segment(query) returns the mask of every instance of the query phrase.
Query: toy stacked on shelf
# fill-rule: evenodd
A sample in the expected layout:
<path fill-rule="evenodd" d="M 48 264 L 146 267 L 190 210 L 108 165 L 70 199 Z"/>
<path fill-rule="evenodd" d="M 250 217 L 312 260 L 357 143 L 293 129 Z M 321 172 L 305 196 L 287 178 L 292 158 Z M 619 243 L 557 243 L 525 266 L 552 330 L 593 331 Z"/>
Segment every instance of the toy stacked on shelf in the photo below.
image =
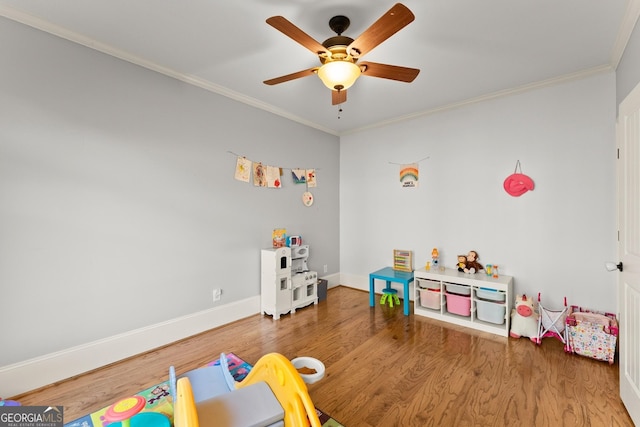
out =
<path fill-rule="evenodd" d="M 394 258 L 393 269 L 399 271 L 409 272 L 413 272 L 413 264 L 412 251 L 406 250 L 393 250 Z"/>
<path fill-rule="evenodd" d="M 286 229 L 284 228 L 280 228 L 278 229 L 274 229 L 272 233 L 272 242 L 273 248 L 279 248 L 287 246 L 286 243 L 287 242 Z"/>

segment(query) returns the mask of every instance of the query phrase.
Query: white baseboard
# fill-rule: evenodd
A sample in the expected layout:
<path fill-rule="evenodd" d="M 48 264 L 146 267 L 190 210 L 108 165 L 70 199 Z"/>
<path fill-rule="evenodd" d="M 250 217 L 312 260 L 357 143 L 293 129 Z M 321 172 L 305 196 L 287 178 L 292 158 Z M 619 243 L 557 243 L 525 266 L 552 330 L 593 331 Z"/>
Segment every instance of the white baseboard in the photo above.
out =
<path fill-rule="evenodd" d="M 318 278 L 320 278 L 328 281 L 327 287 L 330 288 L 335 287 L 340 285 L 341 283 L 340 279 L 341 277 L 340 273 L 334 273 L 334 274 L 323 276 Z"/>
<path fill-rule="evenodd" d="M 130 331 L 114 336 L 81 345 L 14 364 L 0 367 L 0 396 L 7 399 L 101 367 L 174 342 L 255 314 L 260 313 L 260 295 L 146 327 Z M 336 273 L 321 277 L 328 281 L 328 288 L 343 285 L 368 292 L 368 277 Z"/>
<path fill-rule="evenodd" d="M 6 399 L 98 368 L 118 361 L 174 342 L 210 329 L 256 314 L 260 312 L 260 295 L 235 302 L 121 334 L 14 364 L 0 367 L 0 396 Z"/>

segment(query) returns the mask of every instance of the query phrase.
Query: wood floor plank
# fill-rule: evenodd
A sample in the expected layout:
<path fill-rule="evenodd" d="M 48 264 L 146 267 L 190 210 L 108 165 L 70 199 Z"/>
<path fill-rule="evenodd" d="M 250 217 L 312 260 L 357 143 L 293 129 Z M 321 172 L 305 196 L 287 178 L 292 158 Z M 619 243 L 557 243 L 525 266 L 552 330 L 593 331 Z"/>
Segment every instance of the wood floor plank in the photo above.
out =
<path fill-rule="evenodd" d="M 344 287 L 329 289 L 327 300 L 315 306 L 306 307 L 275 321 L 269 316 L 256 315 L 103 368 L 14 398 L 27 405 L 65 405 L 65 421 L 70 421 L 167 379 L 169 366 L 174 365 L 179 373 L 203 366 L 223 352 L 233 352 L 253 364 L 265 353 L 278 352 L 288 357 L 311 356 L 322 360 L 326 366 L 325 379 L 308 386 L 314 404 L 347 426 L 559 426 L 634 426 L 619 398 L 618 366 L 564 353 L 562 343 L 552 338 L 545 338 L 540 346 L 525 338 L 515 339 L 501 337 L 417 316 L 403 316 L 402 307 L 368 306 L 368 293 Z"/>

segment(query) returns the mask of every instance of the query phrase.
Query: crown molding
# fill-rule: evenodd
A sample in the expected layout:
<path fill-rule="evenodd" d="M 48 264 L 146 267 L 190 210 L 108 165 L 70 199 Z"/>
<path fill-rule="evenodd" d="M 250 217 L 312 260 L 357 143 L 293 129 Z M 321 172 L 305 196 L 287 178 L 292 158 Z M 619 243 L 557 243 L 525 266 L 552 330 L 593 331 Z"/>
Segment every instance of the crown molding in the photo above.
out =
<path fill-rule="evenodd" d="M 633 31 L 640 16 L 640 0 L 629 0 L 628 2 L 626 11 L 621 24 L 612 50 L 611 59 L 611 65 L 614 70 L 617 69 Z"/>
<path fill-rule="evenodd" d="M 6 18 L 81 45 L 122 60 L 200 88 L 268 112 L 333 135 L 338 135 L 337 131 L 325 127 L 253 98 L 213 83 L 207 80 L 166 67 L 126 51 L 114 47 L 78 33 L 10 7 L 0 5 L 0 15 Z"/>
<path fill-rule="evenodd" d="M 523 85 L 483 95 L 458 102 L 453 103 L 429 110 L 422 111 L 380 122 L 364 127 L 343 132 L 341 136 L 357 133 L 362 131 L 385 126 L 413 119 L 419 117 L 430 115 L 460 108 L 466 106 L 486 101 L 505 97 L 533 90 L 582 79 L 595 75 L 602 74 L 615 71 L 610 64 L 600 66 L 544 80 Z"/>
<path fill-rule="evenodd" d="M 640 15 L 640 0 L 629 0 L 625 14 L 617 35 L 612 51 L 610 64 L 600 66 L 537 82 L 488 94 L 425 111 L 415 113 L 379 122 L 360 128 L 339 132 L 285 111 L 266 103 L 195 76 L 178 71 L 158 64 L 128 52 L 98 41 L 10 7 L 0 5 L 0 15 L 12 20 L 106 54 L 200 88 L 274 114 L 287 119 L 338 137 L 360 132 L 368 129 L 377 128 L 423 116 L 438 113 L 489 100 L 511 95 L 538 88 L 584 78 L 596 74 L 607 72 L 616 69 L 619 63 Z"/>

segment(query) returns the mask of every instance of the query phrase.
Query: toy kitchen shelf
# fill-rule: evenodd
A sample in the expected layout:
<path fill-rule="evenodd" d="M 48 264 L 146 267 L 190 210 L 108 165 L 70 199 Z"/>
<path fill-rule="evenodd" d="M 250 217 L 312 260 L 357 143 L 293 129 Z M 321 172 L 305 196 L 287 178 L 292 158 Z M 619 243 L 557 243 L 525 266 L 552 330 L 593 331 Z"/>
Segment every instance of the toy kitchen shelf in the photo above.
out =
<path fill-rule="evenodd" d="M 415 298 L 414 303 L 414 314 L 431 318 L 507 337 L 510 329 L 510 315 L 512 307 L 513 293 L 513 277 L 502 275 L 497 278 L 487 276 L 483 270 L 472 275 L 448 268 L 442 270 L 428 270 L 422 268 L 414 271 Z"/>

